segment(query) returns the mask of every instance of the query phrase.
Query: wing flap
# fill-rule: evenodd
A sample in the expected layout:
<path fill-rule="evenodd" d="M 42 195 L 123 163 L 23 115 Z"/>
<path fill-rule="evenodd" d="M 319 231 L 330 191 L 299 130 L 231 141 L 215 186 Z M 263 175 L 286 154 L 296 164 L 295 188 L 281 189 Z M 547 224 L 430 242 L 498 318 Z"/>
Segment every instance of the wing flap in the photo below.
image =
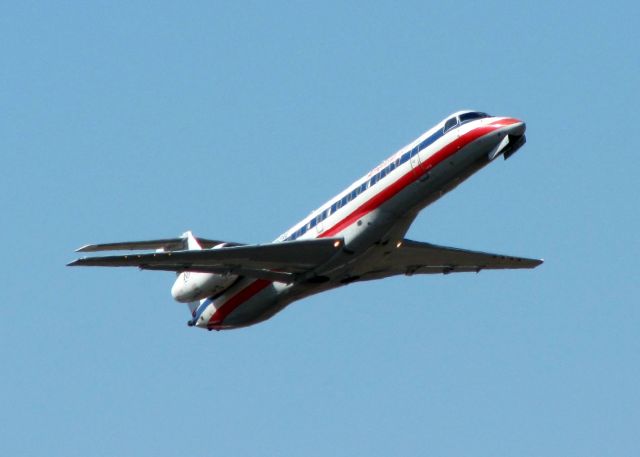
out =
<path fill-rule="evenodd" d="M 183 265 L 174 265 L 144 266 L 139 268 L 146 270 L 163 271 L 193 272 L 221 274 L 229 274 L 257 279 L 262 279 L 275 282 L 279 282 L 288 284 L 293 283 L 296 279 L 296 275 L 292 273 L 260 269 L 253 269 L 234 267 L 220 267 L 214 266 L 194 265 L 185 268 Z"/>
<path fill-rule="evenodd" d="M 307 271 L 327 261 L 343 247 L 343 240 L 339 238 L 324 238 L 320 239 L 287 242 L 262 245 L 252 245 L 225 247 L 216 249 L 180 251 L 82 258 L 70 263 L 69 266 L 97 266 L 120 267 L 125 266 L 138 267 L 142 269 L 168 269 L 174 271 L 202 271 L 206 268 L 220 267 L 230 271 L 234 269 L 259 270 L 276 270 L 286 273 L 297 273 Z"/>

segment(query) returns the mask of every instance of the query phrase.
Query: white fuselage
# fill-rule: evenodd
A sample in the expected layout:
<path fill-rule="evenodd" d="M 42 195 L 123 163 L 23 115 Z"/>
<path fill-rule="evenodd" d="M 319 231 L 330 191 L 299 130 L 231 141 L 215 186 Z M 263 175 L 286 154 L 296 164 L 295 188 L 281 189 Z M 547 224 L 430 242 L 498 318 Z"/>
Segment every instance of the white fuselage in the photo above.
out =
<path fill-rule="evenodd" d="M 383 247 L 400 242 L 419 211 L 459 184 L 498 155 L 504 138 L 508 135 L 522 136 L 525 129 L 523 121 L 506 117 L 481 117 L 474 119 L 471 112 L 466 111 L 453 114 L 392 155 L 368 173 L 278 237 L 276 242 L 328 237 L 340 237 L 344 239 L 344 247 L 341 253 L 300 280 L 290 284 L 241 277 L 219 295 L 202 301 L 194 311 L 192 323 L 197 327 L 217 330 L 248 326 L 269 318 L 295 300 L 362 279 L 360 275 L 367 258 Z M 456 123 L 448 130 L 454 118 Z"/>

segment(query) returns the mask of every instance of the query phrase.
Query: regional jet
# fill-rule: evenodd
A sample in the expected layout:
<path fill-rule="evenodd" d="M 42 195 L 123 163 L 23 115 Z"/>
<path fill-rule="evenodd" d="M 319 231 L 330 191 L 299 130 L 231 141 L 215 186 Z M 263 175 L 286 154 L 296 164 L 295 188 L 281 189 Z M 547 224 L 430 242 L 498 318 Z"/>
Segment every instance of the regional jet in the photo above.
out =
<path fill-rule="evenodd" d="M 512 117 L 495 117 L 482 112 L 465 110 L 452 114 L 399 150 L 270 243 L 264 244 L 246 244 L 201 238 L 187 232 L 179 238 L 89 245 L 81 247 L 77 252 L 120 251 L 138 251 L 124 255 L 85 257 L 71 262 L 69 266 L 137 267 L 141 269 L 171 271 L 178 274 L 171 291 L 174 300 L 188 304 L 191 314 L 188 325 L 210 330 L 233 329 L 252 325 L 270 318 L 296 300 L 358 281 L 366 281 L 398 275 L 444 274 L 492 269 L 515 269 L 536 268 L 543 260 L 516 257 L 448 247 L 406 239 L 405 235 L 420 210 L 434 202 L 500 155 L 507 159 L 525 143 L 525 122 Z"/>

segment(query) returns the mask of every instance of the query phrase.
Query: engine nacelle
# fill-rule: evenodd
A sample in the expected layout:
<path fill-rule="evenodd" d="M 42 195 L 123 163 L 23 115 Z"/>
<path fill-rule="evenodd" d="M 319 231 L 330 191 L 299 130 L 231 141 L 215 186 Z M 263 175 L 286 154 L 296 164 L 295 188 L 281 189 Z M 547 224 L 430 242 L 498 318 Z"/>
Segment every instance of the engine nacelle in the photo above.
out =
<path fill-rule="evenodd" d="M 236 280 L 237 276 L 229 274 L 223 275 L 210 273 L 192 272 L 184 272 L 179 274 L 171 290 L 171 294 L 176 301 L 186 303 L 191 302 L 213 296 L 223 291 L 227 288 Z"/>
<path fill-rule="evenodd" d="M 179 302 L 188 303 L 207 298 L 219 294 L 229 287 L 237 279 L 238 275 L 226 274 L 221 274 L 198 272 L 182 272 L 178 276 L 172 287 L 171 293 L 174 299 Z M 202 248 L 199 242 L 190 231 L 183 234 L 187 249 L 194 251 L 200 251 Z M 221 243 L 212 247 L 212 249 L 220 249 L 225 247 L 226 243 Z"/>

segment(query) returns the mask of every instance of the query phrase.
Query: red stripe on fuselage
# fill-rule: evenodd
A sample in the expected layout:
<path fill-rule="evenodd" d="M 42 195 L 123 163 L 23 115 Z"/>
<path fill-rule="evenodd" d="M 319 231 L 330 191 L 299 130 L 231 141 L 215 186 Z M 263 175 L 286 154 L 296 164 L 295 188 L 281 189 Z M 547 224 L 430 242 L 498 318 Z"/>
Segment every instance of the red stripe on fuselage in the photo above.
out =
<path fill-rule="evenodd" d="M 273 282 L 271 281 L 259 279 L 252 282 L 226 302 L 218 309 L 217 309 L 208 322 L 209 327 L 214 328 L 221 325 L 225 318 L 239 306 L 239 305 L 248 300 Z"/>
<path fill-rule="evenodd" d="M 522 121 L 515 118 L 504 118 L 491 122 L 491 124 L 490 125 L 499 127 L 501 126 L 505 126 L 512 125 L 517 123 L 522 122 Z"/>
<path fill-rule="evenodd" d="M 413 169 L 382 190 L 332 227 L 321 234 L 320 237 L 329 237 L 334 235 L 345 229 L 356 221 L 377 208 L 415 181 L 425 172 L 438 165 L 460 149 L 476 139 L 490 132 L 495 130 L 495 127 L 486 126 L 478 127 L 456 139 L 432 155 L 419 165 L 420 172 L 416 174 Z"/>
<path fill-rule="evenodd" d="M 422 173 L 416 173 L 413 169 L 377 193 L 351 213 L 318 236 L 319 238 L 332 236 L 340 232 L 370 212 L 376 209 L 420 177 Z M 498 128 L 521 121 L 514 119 L 502 119 L 489 125 L 480 126 L 468 132 L 457 138 L 432 155 L 419 165 L 420 170 L 424 172 L 436 166 L 473 141 L 486 134 L 494 131 Z M 214 312 L 208 323 L 208 328 L 220 328 L 225 318 L 243 303 L 270 285 L 273 281 L 261 280 L 255 280 L 246 286 Z"/>

